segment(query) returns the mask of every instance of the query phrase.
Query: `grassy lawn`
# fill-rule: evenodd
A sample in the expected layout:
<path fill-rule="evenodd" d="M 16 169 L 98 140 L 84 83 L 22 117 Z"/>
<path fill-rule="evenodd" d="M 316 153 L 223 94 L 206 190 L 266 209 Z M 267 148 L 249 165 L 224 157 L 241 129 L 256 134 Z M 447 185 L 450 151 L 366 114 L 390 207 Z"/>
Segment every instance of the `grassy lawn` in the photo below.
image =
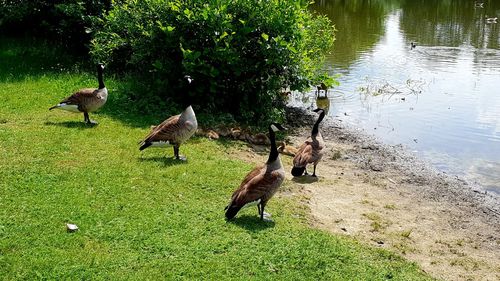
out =
<path fill-rule="evenodd" d="M 232 223 L 224 220 L 224 208 L 233 192 L 252 165 L 233 158 L 228 149 L 242 144 L 212 141 L 195 137 L 180 149 L 188 158 L 187 164 L 171 160 L 172 150 L 149 149 L 140 154 L 137 143 L 149 132 L 149 125 L 159 123 L 171 113 L 154 112 L 150 115 L 139 114 L 123 97 L 126 85 L 105 71 L 104 77 L 111 96 L 101 112 L 89 115 L 100 125 L 92 127 L 83 124 L 83 115 L 47 109 L 78 88 L 98 86 L 93 72 L 80 71 L 66 58 L 47 46 L 19 44 L 12 40 L 0 39 L 0 278 L 5 280 L 20 279 L 132 279 L 136 280 L 177 279 L 210 279 L 347 280 L 430 280 L 418 267 L 387 251 L 372 248 L 342 237 L 337 237 L 309 227 L 306 220 L 307 211 L 294 199 L 279 196 L 271 200 L 266 210 L 272 213 L 275 223 L 265 223 L 258 220 L 256 207 L 242 211 Z M 78 224 L 80 231 L 73 233 L 66 232 L 65 223 Z"/>

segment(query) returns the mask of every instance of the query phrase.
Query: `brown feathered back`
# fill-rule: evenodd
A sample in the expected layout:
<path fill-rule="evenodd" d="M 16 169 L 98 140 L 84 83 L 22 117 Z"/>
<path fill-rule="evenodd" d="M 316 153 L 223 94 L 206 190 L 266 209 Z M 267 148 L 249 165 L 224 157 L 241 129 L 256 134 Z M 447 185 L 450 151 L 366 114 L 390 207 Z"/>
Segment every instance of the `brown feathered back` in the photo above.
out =
<path fill-rule="evenodd" d="M 259 204 L 259 212 L 262 220 L 264 213 L 264 209 L 268 201 L 276 192 L 281 185 L 285 177 L 285 173 L 277 149 L 275 139 L 275 131 L 285 129 L 279 124 L 273 123 L 269 126 L 269 130 L 271 149 L 268 161 L 263 165 L 258 166 L 251 170 L 245 177 L 236 191 L 232 194 L 230 202 L 226 208 L 226 218 L 231 219 L 237 214 L 240 209 L 251 203 L 255 203 Z"/>
<path fill-rule="evenodd" d="M 318 163 L 321 159 L 323 155 L 324 142 L 320 132 L 318 134 L 315 138 L 310 137 L 300 146 L 298 151 L 296 155 L 293 160 L 293 167 L 306 167 L 307 164 Z"/>
<path fill-rule="evenodd" d="M 196 132 L 197 128 L 197 120 L 191 105 L 184 110 L 182 114 L 173 116 L 170 117 L 152 130 L 141 143 L 140 151 L 144 149 L 156 142 L 167 142 L 174 145 L 179 145 L 188 139 Z"/>

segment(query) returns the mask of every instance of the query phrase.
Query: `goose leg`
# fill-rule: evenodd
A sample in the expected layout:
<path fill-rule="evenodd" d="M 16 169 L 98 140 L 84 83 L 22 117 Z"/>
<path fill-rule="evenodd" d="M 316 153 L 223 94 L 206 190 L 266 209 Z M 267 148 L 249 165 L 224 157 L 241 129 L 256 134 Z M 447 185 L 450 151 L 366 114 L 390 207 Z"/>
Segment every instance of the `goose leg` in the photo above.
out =
<path fill-rule="evenodd" d="M 181 155 L 179 155 L 179 149 L 180 145 L 176 144 L 175 146 L 174 144 L 174 153 L 175 159 L 185 161 L 186 159 L 186 157 Z"/>
<path fill-rule="evenodd" d="M 261 220 L 264 221 L 268 222 L 272 222 L 272 219 L 270 219 L 270 214 L 265 212 L 264 210 L 265 206 L 266 205 L 262 203 L 258 204 L 261 206 L 260 215 Z"/>
<path fill-rule="evenodd" d="M 175 145 L 173 146 L 174 150 L 174 155 L 175 159 L 179 159 L 179 146 L 177 145 Z"/>
<path fill-rule="evenodd" d="M 317 164 L 314 164 L 314 168 L 313 172 L 312 177 L 317 177 L 315 173 L 316 167 Z"/>
<path fill-rule="evenodd" d="M 89 116 L 88 112 L 84 112 L 84 121 L 88 124 L 95 125 L 99 124 L 97 122 L 90 119 Z"/>

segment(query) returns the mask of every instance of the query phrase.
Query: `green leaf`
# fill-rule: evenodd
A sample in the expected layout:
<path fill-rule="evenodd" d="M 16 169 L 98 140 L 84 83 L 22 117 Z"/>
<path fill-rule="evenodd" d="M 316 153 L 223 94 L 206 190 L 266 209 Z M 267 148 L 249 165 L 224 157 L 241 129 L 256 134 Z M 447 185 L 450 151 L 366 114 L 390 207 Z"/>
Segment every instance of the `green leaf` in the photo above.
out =
<path fill-rule="evenodd" d="M 222 39 L 229 35 L 225 30 L 223 33 L 219 38 L 220 39 Z"/>
<path fill-rule="evenodd" d="M 191 58 L 192 59 L 194 60 L 200 57 L 201 56 L 201 52 L 200 51 L 196 51 L 192 53 Z"/>
<path fill-rule="evenodd" d="M 152 64 L 156 69 L 157 69 L 161 70 L 163 67 L 163 65 L 161 61 L 157 60 Z"/>
<path fill-rule="evenodd" d="M 265 33 L 262 33 L 261 36 L 265 41 L 268 41 L 269 39 L 269 35 Z"/>
<path fill-rule="evenodd" d="M 215 68 L 211 68 L 210 72 L 210 76 L 215 77 L 217 77 L 219 74 L 220 73 L 219 70 L 218 70 Z"/>

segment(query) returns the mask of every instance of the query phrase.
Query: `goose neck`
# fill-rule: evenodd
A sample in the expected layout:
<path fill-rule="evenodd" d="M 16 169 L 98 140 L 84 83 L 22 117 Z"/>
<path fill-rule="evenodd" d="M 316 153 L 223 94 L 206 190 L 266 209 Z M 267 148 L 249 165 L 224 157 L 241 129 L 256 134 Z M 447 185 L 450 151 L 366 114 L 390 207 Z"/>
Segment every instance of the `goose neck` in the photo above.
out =
<path fill-rule="evenodd" d="M 319 125 L 323 119 L 325 115 L 324 111 L 321 111 L 321 112 L 318 118 L 313 127 L 311 135 L 314 136 L 318 134 L 319 130 Z"/>
<path fill-rule="evenodd" d="M 275 133 L 271 127 L 270 125 L 269 130 L 269 134 L 270 138 L 271 148 L 268 160 L 267 161 L 268 164 L 274 162 L 279 156 L 278 150 L 277 149 L 275 137 Z"/>
<path fill-rule="evenodd" d="M 103 71 L 101 66 L 98 66 L 98 75 L 99 89 L 101 89 L 105 88 L 104 82 L 103 79 Z"/>

